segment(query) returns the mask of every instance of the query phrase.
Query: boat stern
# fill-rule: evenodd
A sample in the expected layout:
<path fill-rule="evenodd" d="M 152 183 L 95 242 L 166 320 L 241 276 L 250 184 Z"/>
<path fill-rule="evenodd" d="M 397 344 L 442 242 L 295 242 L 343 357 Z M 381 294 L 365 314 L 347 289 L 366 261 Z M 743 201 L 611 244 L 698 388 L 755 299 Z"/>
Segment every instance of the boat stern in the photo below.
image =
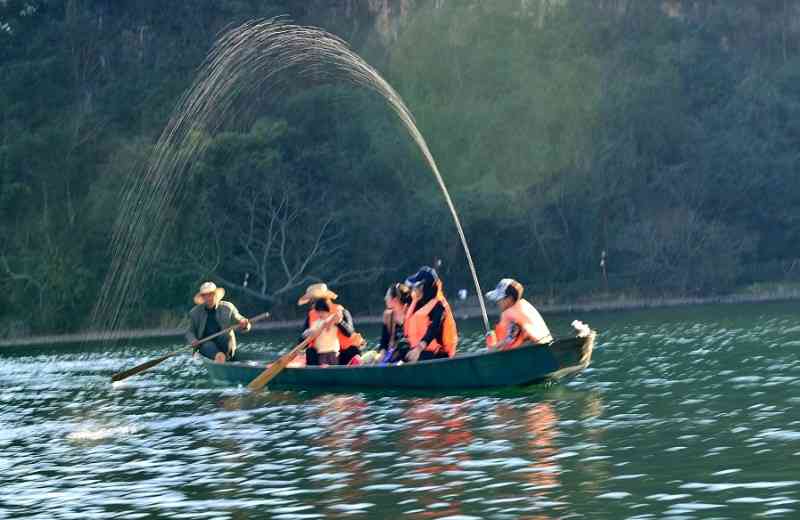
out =
<path fill-rule="evenodd" d="M 555 341 L 547 347 L 559 365 L 559 369 L 550 376 L 550 379 L 559 379 L 563 377 L 580 371 L 586 368 L 590 365 L 597 332 L 587 327 L 578 331 L 577 337 Z"/>

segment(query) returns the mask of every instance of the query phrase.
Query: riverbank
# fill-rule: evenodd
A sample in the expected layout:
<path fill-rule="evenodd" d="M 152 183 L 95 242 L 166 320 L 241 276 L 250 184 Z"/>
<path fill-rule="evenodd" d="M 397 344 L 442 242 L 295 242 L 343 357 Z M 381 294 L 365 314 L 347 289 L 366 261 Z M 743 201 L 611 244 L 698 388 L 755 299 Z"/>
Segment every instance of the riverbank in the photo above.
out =
<path fill-rule="evenodd" d="M 738 293 L 724 296 L 660 298 L 638 298 L 620 297 L 589 302 L 580 302 L 560 304 L 535 304 L 543 314 L 550 314 L 570 312 L 609 312 L 664 307 L 686 306 L 708 304 L 725 304 L 752 303 L 791 300 L 800 300 L 800 288 L 779 286 L 766 291 Z M 161 328 L 157 329 L 121 330 L 113 333 L 91 332 L 71 334 L 49 335 L 4 339 L 0 340 L 0 348 L 97 342 L 154 338 L 182 338 L 184 333 L 183 328 Z M 304 325 L 302 320 L 267 321 L 253 326 L 256 331 L 299 329 Z M 456 302 L 452 306 L 458 319 L 480 318 L 480 310 L 476 301 Z M 379 324 L 381 320 L 380 316 L 358 316 L 353 319 L 359 324 Z M 490 306 L 488 312 L 491 317 L 498 314 L 495 306 Z"/>

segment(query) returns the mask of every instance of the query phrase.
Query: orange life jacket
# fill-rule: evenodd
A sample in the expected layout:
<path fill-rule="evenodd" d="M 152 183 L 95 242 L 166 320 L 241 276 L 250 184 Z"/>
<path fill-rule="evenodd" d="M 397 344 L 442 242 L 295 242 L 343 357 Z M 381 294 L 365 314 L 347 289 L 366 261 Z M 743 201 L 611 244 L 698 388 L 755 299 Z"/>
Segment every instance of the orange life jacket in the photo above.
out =
<path fill-rule="evenodd" d="M 551 338 L 549 331 L 542 338 L 530 338 L 525 332 L 525 325 L 533 325 L 542 320 L 535 309 L 526 299 L 520 299 L 512 306 L 507 309 L 501 314 L 501 318 L 495 327 L 495 333 L 496 341 L 502 341 L 507 337 L 509 328 L 512 324 L 516 324 L 519 330 L 516 336 L 512 342 L 507 348 L 516 348 L 527 342 L 540 341 Z"/>
<path fill-rule="evenodd" d="M 345 335 L 337 325 L 337 334 L 340 346 L 340 352 L 354 345 L 358 346 L 355 340 L 356 335 L 355 333 L 351 336 Z M 319 312 L 312 308 L 308 313 L 308 322 L 310 327 L 317 320 L 321 319 Z M 337 312 L 340 309 L 344 310 L 341 305 L 335 304 L 330 305 L 330 311 L 332 314 Z M 309 344 L 309 348 L 314 347 L 314 343 L 313 341 Z"/>
<path fill-rule="evenodd" d="M 444 308 L 442 328 L 442 346 L 436 338 L 424 349 L 435 353 L 443 348 L 449 357 L 454 357 L 458 341 L 457 329 L 453 315 L 448 303 L 440 290 L 436 297 L 432 299 L 424 306 L 417 310 L 415 303 L 410 306 L 407 313 L 407 317 L 403 325 L 406 336 L 412 346 L 417 344 L 422 340 L 431 324 L 429 314 L 437 303 L 441 302 Z"/>
<path fill-rule="evenodd" d="M 508 329 L 507 324 L 500 320 L 494 327 L 494 337 L 489 345 L 490 349 L 491 348 L 495 347 L 498 342 L 503 341 L 507 337 L 508 333 Z M 520 329 L 516 337 L 512 343 L 508 348 L 515 348 L 521 345 L 522 341 L 521 340 L 524 335 Z"/>

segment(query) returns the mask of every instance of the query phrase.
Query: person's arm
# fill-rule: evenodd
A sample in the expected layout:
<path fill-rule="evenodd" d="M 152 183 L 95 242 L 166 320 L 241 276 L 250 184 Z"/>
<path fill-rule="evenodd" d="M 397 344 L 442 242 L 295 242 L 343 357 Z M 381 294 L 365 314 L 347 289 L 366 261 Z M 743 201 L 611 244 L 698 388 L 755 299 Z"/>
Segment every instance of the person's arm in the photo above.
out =
<path fill-rule="evenodd" d="M 505 338 L 501 338 L 501 340 L 496 346 L 496 350 L 505 350 L 511 347 L 515 342 L 520 334 L 525 334 L 525 328 L 513 321 L 509 321 L 506 325 L 506 330 L 507 332 Z"/>
<path fill-rule="evenodd" d="M 231 314 L 231 322 L 238 322 L 240 330 L 246 332 L 251 331 L 252 325 L 248 319 L 241 315 L 237 308 L 232 303 L 228 303 Z"/>
<path fill-rule="evenodd" d="M 381 332 L 381 342 L 378 346 L 378 350 L 389 350 L 389 344 L 392 338 L 392 333 L 384 322 Z"/>
<path fill-rule="evenodd" d="M 344 335 L 348 337 L 352 336 L 355 331 L 352 316 L 348 310 L 342 307 L 342 320 L 336 324 L 337 326 Z"/>
<path fill-rule="evenodd" d="M 194 347 L 198 339 L 195 333 L 195 321 L 192 311 L 189 314 L 189 322 L 187 330 L 185 334 L 185 339 Z"/>
<path fill-rule="evenodd" d="M 437 302 L 431 311 L 429 315 L 430 324 L 426 332 L 421 341 L 421 343 L 425 343 L 425 347 L 433 341 L 441 337 L 442 333 L 443 322 L 445 309 L 441 302 Z"/>

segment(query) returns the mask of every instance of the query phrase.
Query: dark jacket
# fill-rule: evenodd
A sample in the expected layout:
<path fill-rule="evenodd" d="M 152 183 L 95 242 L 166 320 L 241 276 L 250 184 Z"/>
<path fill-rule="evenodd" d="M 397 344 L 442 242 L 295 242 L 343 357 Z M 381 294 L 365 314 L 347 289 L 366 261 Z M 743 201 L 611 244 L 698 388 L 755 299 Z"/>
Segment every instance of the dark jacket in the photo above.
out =
<path fill-rule="evenodd" d="M 201 304 L 194 307 L 189 313 L 190 323 L 185 336 L 189 343 L 201 338 L 206 326 L 207 316 L 205 305 Z M 226 301 L 220 301 L 217 306 L 216 311 L 216 317 L 221 330 L 237 324 L 244 318 L 233 304 Z M 228 356 L 234 356 L 236 347 L 236 337 L 233 330 L 228 333 Z"/>

